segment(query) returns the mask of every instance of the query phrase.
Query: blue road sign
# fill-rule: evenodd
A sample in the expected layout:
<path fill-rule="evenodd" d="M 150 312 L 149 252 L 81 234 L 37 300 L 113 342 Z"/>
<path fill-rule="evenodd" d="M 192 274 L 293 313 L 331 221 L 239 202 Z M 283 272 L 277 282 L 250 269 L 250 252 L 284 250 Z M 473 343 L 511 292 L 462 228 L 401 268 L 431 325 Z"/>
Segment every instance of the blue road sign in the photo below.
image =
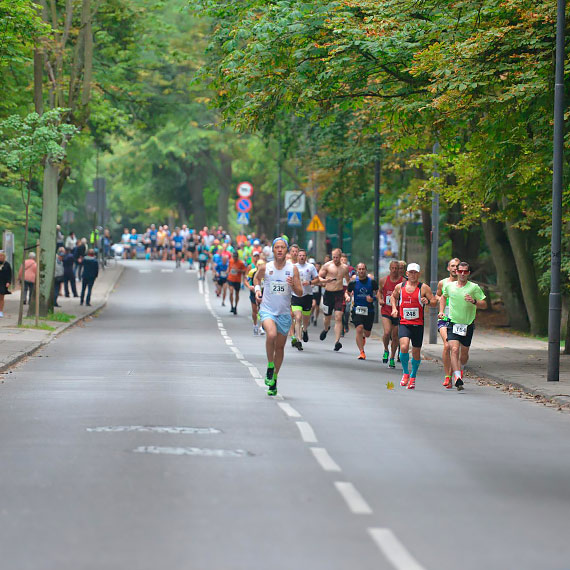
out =
<path fill-rule="evenodd" d="M 252 207 L 252 204 L 251 199 L 247 198 L 239 198 L 236 202 L 236 210 L 241 213 L 246 213 L 250 211 Z"/>
<path fill-rule="evenodd" d="M 242 212 L 238 212 L 237 215 L 237 223 L 243 225 L 249 225 L 250 221 L 250 214 L 248 213 Z"/>
<path fill-rule="evenodd" d="M 287 224 L 288 226 L 297 227 L 302 225 L 302 217 L 301 213 L 295 212 L 288 212 L 288 219 Z"/>

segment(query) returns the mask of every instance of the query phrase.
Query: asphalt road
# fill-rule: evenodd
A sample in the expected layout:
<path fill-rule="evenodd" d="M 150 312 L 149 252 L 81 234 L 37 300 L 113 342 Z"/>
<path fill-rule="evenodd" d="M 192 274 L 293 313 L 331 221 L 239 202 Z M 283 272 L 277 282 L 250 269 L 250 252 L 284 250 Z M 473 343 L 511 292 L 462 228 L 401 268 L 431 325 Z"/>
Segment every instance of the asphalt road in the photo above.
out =
<path fill-rule="evenodd" d="M 0 567 L 12 570 L 123 570 L 382 569 L 415 570 L 570 569 L 570 416 L 468 382 L 464 392 L 445 391 L 436 365 L 422 363 L 415 392 L 397 386 L 402 371 L 390 371 L 380 362 L 381 347 L 375 340 L 367 344 L 368 361 L 358 361 L 352 330 L 339 353 L 332 352 L 334 340 L 318 341 L 319 328 L 311 327 L 311 338 L 302 354 L 288 345 L 277 398 L 267 397 L 260 377 L 265 371 L 264 338 L 252 336 L 248 296 L 243 291 L 237 317 L 221 306 L 210 282 L 199 283 L 195 272 L 172 270 L 172 263 L 130 262 L 116 291 L 99 317 L 66 333 L 7 375 L 0 389 Z M 396 384 L 394 391 L 386 388 L 388 380 Z"/>

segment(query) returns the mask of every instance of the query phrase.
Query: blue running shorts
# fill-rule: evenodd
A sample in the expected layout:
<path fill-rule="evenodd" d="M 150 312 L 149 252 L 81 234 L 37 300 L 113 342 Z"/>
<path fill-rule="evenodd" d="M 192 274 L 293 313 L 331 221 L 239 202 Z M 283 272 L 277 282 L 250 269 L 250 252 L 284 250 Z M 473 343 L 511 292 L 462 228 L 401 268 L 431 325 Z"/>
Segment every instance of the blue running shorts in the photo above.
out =
<path fill-rule="evenodd" d="M 287 336 L 289 332 L 292 323 L 292 319 L 290 314 L 277 315 L 273 315 L 269 313 L 264 311 L 260 311 L 259 314 L 260 321 L 262 322 L 267 319 L 270 319 L 276 323 L 277 328 L 277 332 L 282 335 Z"/>

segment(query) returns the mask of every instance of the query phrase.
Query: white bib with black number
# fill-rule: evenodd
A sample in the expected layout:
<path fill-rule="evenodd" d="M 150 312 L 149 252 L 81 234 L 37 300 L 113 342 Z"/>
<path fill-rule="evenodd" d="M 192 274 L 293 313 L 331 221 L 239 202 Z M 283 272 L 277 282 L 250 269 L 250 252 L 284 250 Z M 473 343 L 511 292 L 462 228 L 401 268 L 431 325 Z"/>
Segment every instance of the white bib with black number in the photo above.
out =
<path fill-rule="evenodd" d="M 222 278 L 226 278 L 227 276 L 227 272 L 225 271 L 221 271 L 220 273 L 220 277 Z"/>
<path fill-rule="evenodd" d="M 457 324 L 453 324 L 453 328 L 452 330 L 454 334 L 461 336 L 466 336 L 467 332 L 468 325 L 464 324 L 459 324 L 455 323 Z"/>
<path fill-rule="evenodd" d="M 416 308 L 403 308 L 403 316 L 404 320 L 415 320 L 419 318 L 419 310 L 416 306 Z"/>
<path fill-rule="evenodd" d="M 279 281 L 272 281 L 270 284 L 270 293 L 273 295 L 279 295 L 283 296 L 289 294 L 289 287 L 287 283 Z"/>
<path fill-rule="evenodd" d="M 355 314 L 358 315 L 368 316 L 368 307 L 364 306 L 356 306 L 355 309 Z"/>

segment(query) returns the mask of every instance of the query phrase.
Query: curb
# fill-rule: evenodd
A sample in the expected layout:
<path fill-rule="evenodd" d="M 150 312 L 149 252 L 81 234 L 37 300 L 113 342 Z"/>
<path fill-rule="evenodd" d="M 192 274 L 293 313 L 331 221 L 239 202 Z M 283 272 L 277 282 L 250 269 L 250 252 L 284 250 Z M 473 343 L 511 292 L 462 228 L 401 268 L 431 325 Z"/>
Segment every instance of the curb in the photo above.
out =
<path fill-rule="evenodd" d="M 537 396 L 549 402 L 555 403 L 561 406 L 570 406 L 570 395 L 566 396 L 562 395 L 558 396 L 547 394 L 540 390 L 534 389 L 517 382 L 508 381 L 503 377 L 485 372 L 477 372 L 468 366 L 465 368 L 472 376 L 474 378 L 482 380 L 489 380 L 507 387 L 511 387 L 521 391 L 528 395 Z M 441 359 L 423 351 L 422 353 L 422 357 L 433 362 L 435 362 L 440 366 L 442 366 Z"/>
<path fill-rule="evenodd" d="M 40 349 L 46 346 L 53 340 L 73 326 L 89 317 L 106 306 L 108 299 L 124 272 L 124 266 L 118 265 L 120 269 L 108 288 L 102 301 L 97 305 L 92 307 L 90 311 L 83 315 L 63 324 L 50 334 L 50 336 L 47 340 L 41 341 L 31 348 L 19 354 L 1 366 L 0 367 L 0 374 L 4 373 L 25 358 L 33 354 Z"/>

